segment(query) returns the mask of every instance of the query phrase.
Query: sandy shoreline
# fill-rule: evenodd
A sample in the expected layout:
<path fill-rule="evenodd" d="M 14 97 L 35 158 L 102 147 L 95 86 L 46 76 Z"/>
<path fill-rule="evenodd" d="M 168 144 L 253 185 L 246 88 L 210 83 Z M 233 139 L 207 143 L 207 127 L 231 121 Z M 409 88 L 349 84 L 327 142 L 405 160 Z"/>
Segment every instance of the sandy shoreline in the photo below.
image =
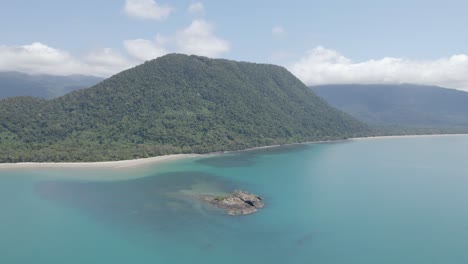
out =
<path fill-rule="evenodd" d="M 0 169 L 30 169 L 53 168 L 96 168 L 117 169 L 130 168 L 145 165 L 155 164 L 187 158 L 191 158 L 201 156 L 200 154 L 174 154 L 170 155 L 166 155 L 148 158 L 137 159 L 131 160 L 113 161 L 97 162 L 67 162 L 61 163 L 47 162 L 41 163 L 37 162 L 15 163 L 0 163 Z"/>
<path fill-rule="evenodd" d="M 93 168 L 116 169 L 130 168 L 160 163 L 182 159 L 199 157 L 204 156 L 238 152 L 239 151 L 226 151 L 224 152 L 217 152 L 205 154 L 176 154 L 130 160 L 115 161 L 95 162 L 71 162 L 57 163 L 51 162 L 41 163 L 37 162 L 17 163 L 0 163 L 0 170 L 5 169 L 32 169 L 55 168 Z M 396 138 L 427 137 L 457 136 L 468 135 L 468 134 L 433 134 L 431 135 L 411 135 L 389 136 L 361 137 L 363 138 L 352 138 L 340 140 L 324 141 L 309 142 L 289 144 L 287 145 L 302 144 L 313 144 L 328 143 L 351 140 L 359 141 L 360 140 L 372 140 Z M 286 145 L 274 145 L 270 146 L 265 146 L 246 149 L 241 151 L 249 151 L 261 149 L 277 147 Z"/>

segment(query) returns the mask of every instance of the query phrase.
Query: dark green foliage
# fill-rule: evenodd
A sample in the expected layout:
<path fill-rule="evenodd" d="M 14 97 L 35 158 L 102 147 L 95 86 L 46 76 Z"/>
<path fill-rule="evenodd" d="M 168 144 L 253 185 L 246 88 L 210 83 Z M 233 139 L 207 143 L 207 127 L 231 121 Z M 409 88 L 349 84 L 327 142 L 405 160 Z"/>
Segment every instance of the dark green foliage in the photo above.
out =
<path fill-rule="evenodd" d="M 468 93 L 456 90 L 430 86 L 410 85 L 328 85 L 311 87 L 313 91 L 329 103 L 362 121 L 375 126 L 377 134 L 425 134 L 448 133 L 468 133 Z"/>
<path fill-rule="evenodd" d="M 31 96 L 48 99 L 58 97 L 75 90 L 90 87 L 103 80 L 102 78 L 90 76 L 77 75 L 63 76 L 41 75 L 32 75 L 16 72 L 0 72 L 0 99 L 17 96 Z"/>
<path fill-rule="evenodd" d="M 217 151 L 235 150 L 268 145 L 310 141 L 338 139 L 365 135 L 368 131 L 367 127 L 346 114 L 331 107 L 285 69 L 278 66 L 210 59 L 202 57 L 171 54 L 157 59 L 118 74 L 89 89 L 76 91 L 59 98 L 47 101 L 28 97 L 12 98 L 0 101 L 0 162 L 34 161 L 94 161 L 131 159 L 175 153 L 203 153 Z"/>

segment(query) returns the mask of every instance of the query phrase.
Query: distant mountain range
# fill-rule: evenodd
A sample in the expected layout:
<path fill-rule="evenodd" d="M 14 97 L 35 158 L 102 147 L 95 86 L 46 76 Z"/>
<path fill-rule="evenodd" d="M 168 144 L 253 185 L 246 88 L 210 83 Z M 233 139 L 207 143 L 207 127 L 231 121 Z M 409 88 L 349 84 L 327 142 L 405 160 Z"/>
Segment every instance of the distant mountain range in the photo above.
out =
<path fill-rule="evenodd" d="M 78 75 L 64 76 L 40 75 L 33 75 L 17 72 L 0 72 L 0 99 L 9 97 L 20 96 L 30 96 L 47 99 L 58 97 L 75 90 L 91 87 L 104 79 L 98 77 Z"/>
<path fill-rule="evenodd" d="M 389 133 L 394 133 L 405 128 L 407 132 L 411 131 L 428 132 L 432 131 L 437 132 L 468 132 L 468 93 L 459 90 L 449 89 L 433 86 L 428 86 L 404 84 L 400 85 L 356 85 L 328 85 L 311 87 L 314 92 L 332 105 L 362 121 L 381 128 L 386 128 Z"/>
<path fill-rule="evenodd" d="M 339 139 L 368 135 L 370 131 L 367 125 L 332 107 L 313 93 L 310 89 L 283 67 L 175 54 L 170 54 L 120 73 L 90 88 L 76 91 L 55 99 L 47 100 L 30 97 L 17 97 L 0 100 L 0 162 L 41 161 L 96 161 L 130 159 L 176 153 L 203 153 L 215 151 L 237 150 L 261 146 L 310 141 Z"/>

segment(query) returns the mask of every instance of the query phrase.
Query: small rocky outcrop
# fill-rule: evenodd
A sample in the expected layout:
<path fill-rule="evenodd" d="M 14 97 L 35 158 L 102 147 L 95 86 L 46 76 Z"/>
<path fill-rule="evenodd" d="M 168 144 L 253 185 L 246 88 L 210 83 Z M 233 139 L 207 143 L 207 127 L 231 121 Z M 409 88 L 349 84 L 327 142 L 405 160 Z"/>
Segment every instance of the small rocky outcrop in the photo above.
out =
<path fill-rule="evenodd" d="M 224 196 L 211 197 L 207 199 L 210 203 L 216 206 L 225 210 L 227 214 L 232 215 L 245 215 L 255 213 L 259 209 L 264 206 L 263 199 L 259 196 L 242 191 L 237 190 L 231 194 Z"/>

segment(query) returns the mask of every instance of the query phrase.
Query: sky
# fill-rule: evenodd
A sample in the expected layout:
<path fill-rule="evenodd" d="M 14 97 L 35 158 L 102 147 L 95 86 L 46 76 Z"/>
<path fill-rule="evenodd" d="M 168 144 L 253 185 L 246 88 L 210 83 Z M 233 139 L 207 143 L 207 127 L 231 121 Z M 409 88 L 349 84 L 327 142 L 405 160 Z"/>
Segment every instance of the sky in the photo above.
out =
<path fill-rule="evenodd" d="M 468 1 L 395 0 L 391 1 L 371 0 L 340 1 L 336 0 L 318 1 L 297 0 L 281 1 L 258 1 L 249 0 L 225 1 L 206 0 L 202 1 L 180 0 L 83 0 L 77 1 L 55 0 L 0 0 L 0 22 L 2 26 L 0 37 L 0 71 L 19 71 L 34 74 L 47 74 L 60 75 L 81 74 L 107 77 L 146 61 L 174 52 L 260 63 L 270 63 L 284 66 L 308 85 L 347 83 L 410 83 L 436 85 L 468 91 L 468 35 L 466 31 L 468 24 Z"/>

